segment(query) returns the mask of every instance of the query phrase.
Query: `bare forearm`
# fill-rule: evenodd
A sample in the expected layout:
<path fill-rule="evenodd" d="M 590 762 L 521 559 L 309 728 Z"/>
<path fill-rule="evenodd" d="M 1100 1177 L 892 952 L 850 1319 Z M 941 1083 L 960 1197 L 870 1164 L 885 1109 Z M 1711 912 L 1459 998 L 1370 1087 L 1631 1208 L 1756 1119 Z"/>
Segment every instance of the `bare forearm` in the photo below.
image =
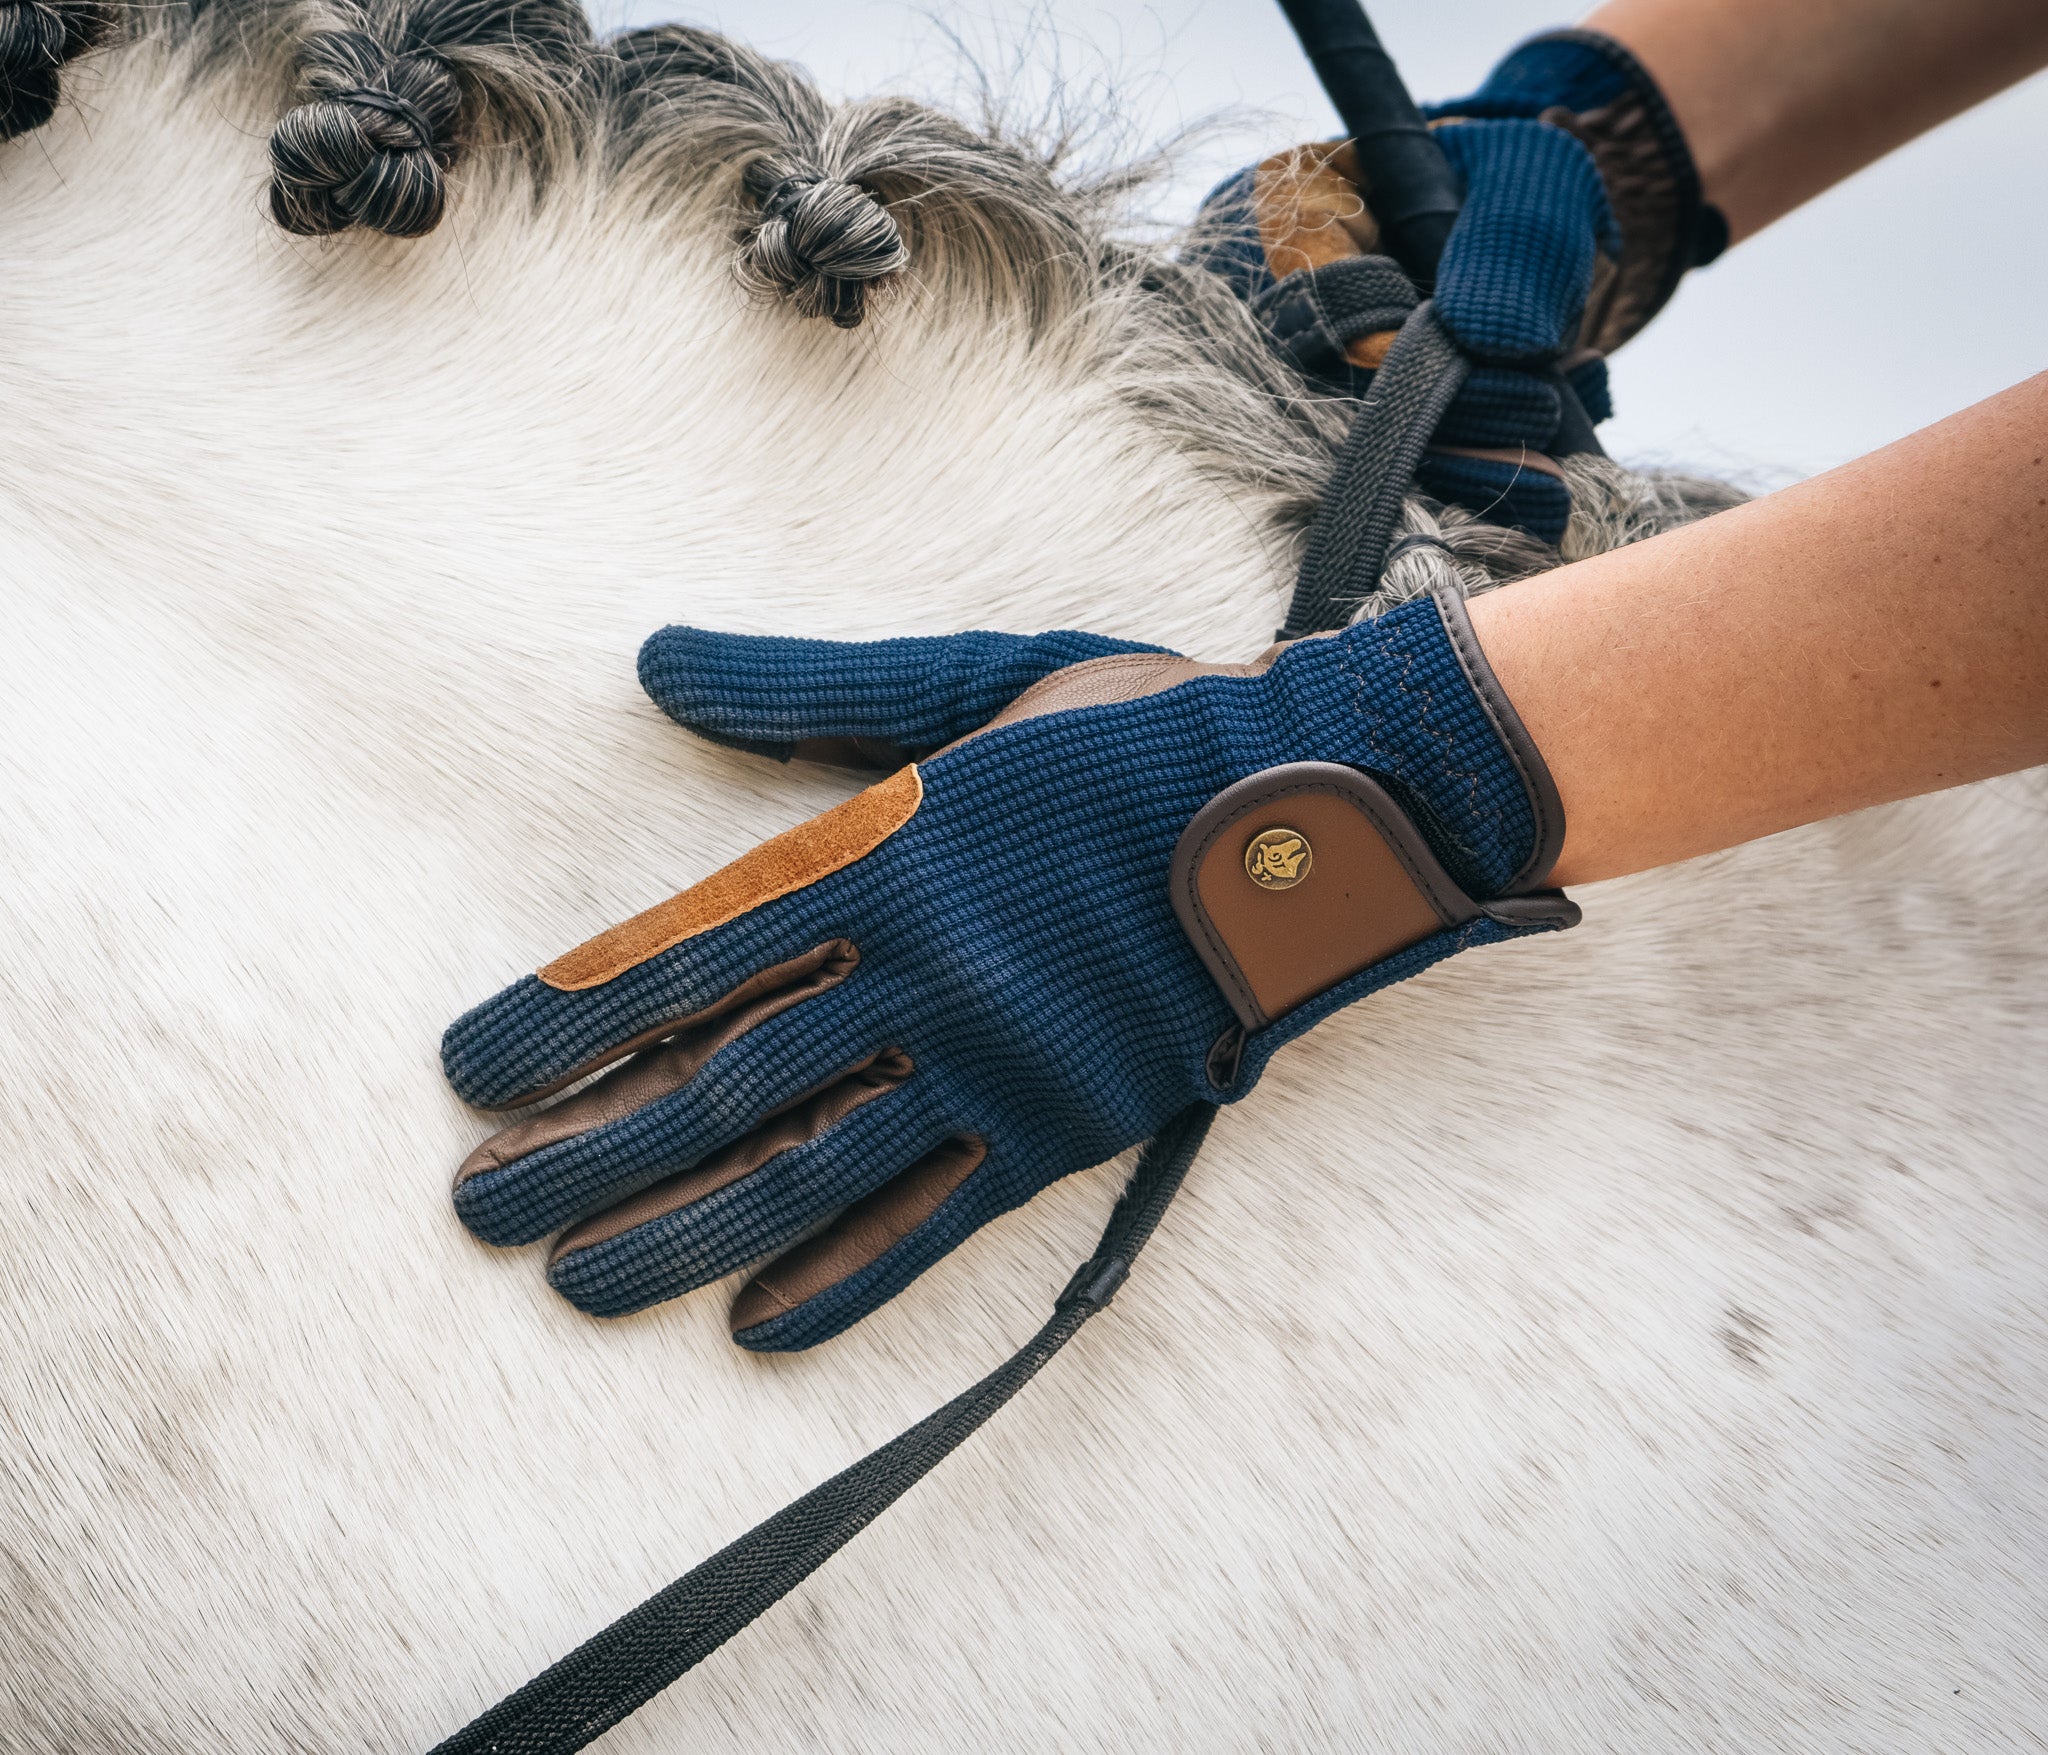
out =
<path fill-rule="evenodd" d="M 2048 7 L 2039 0 L 1606 0 L 1584 22 L 1629 46 L 1657 79 L 1688 138 L 1708 199 L 1720 206 L 1736 239 L 1748 236 L 1885 153 L 2048 64 Z"/>
<path fill-rule="evenodd" d="M 1828 816 L 2048 761 L 2048 373 L 1855 463 L 1685 529 L 1483 596 L 1471 604 L 1476 633 L 1559 782 L 1569 827 L 1556 881 L 1578 884 L 1672 862 Z"/>

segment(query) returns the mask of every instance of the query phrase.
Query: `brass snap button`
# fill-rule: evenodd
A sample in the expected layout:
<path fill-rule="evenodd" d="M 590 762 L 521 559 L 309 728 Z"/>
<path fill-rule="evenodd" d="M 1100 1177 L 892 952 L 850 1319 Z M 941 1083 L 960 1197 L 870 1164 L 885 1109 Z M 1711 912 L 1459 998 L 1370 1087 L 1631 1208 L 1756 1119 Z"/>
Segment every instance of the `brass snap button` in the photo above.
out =
<path fill-rule="evenodd" d="M 1261 831 L 1247 846 L 1244 857 L 1246 872 L 1255 884 L 1270 890 L 1282 890 L 1294 887 L 1308 876 L 1313 864 L 1313 851 L 1307 839 L 1298 831 L 1282 826 Z"/>

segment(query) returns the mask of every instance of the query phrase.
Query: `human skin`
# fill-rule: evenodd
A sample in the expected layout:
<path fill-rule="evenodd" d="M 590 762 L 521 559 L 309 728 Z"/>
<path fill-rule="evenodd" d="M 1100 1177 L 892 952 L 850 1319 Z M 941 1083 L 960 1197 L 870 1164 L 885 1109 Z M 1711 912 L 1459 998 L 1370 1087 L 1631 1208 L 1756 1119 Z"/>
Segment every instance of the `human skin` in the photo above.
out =
<path fill-rule="evenodd" d="M 2048 372 L 1855 462 L 1688 527 L 1477 597 L 1469 604 L 1476 635 L 1554 773 L 1568 828 L 1554 882 L 1577 885 L 1682 860 L 1818 819 L 2048 762 Z"/>
<path fill-rule="evenodd" d="M 1582 22 L 1628 45 L 1657 80 L 1687 137 L 1707 198 L 1721 208 L 1737 242 L 1910 139 L 2048 65 L 2048 5 L 2041 0 L 1607 0 Z"/>

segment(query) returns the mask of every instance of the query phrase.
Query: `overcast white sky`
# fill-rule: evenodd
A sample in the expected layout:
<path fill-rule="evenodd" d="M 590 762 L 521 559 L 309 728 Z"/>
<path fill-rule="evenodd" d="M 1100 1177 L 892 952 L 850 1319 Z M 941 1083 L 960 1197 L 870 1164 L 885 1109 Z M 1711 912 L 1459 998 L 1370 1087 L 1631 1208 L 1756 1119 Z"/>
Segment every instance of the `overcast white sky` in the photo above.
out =
<path fill-rule="evenodd" d="M 1667 311 L 1613 363 L 1618 418 L 1603 430 L 1609 449 L 1622 458 L 1693 463 L 1770 482 L 1842 462 L 2048 366 L 2048 76 L 2024 85 L 1890 157 L 1689 279 Z M 601 27 L 687 18 L 803 64 L 835 96 L 897 91 L 960 106 L 969 87 L 957 36 L 1029 106 L 1058 78 L 1131 146 L 1148 146 L 1218 111 L 1236 114 L 1222 135 L 1193 145 L 1158 205 L 1178 220 L 1217 177 L 1279 145 L 1339 131 L 1273 0 L 980 0 L 953 6 L 885 0 L 698 0 L 686 11 L 658 0 L 592 0 Z M 1469 91 L 1505 49 L 1525 34 L 1571 19 L 1563 0 L 1370 0 L 1374 21 L 1419 98 Z"/>

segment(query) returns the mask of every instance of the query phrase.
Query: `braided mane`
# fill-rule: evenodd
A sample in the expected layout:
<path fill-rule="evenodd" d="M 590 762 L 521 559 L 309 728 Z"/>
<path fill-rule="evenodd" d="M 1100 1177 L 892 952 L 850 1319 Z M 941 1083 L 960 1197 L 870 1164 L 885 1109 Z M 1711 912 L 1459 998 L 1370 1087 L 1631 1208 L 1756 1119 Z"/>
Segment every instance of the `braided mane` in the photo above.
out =
<path fill-rule="evenodd" d="M 35 129 L 54 113 L 66 64 L 91 51 L 166 50 L 183 62 L 196 91 L 234 83 L 272 113 L 268 213 L 289 234 L 422 238 L 469 202 L 525 197 L 537 214 L 551 188 L 584 177 L 648 224 L 693 219 L 723 230 L 734 280 L 761 302 L 854 331 L 898 299 L 954 300 L 1042 346 L 1060 348 L 1200 468 L 1245 495 L 1284 551 L 1298 543 L 1349 421 L 1350 406 L 1298 377 L 1219 278 L 1118 236 L 1119 199 L 1143 179 L 1128 169 L 1092 179 L 1065 174 L 1062 143 L 1044 147 L 901 97 L 834 104 L 802 72 L 705 30 L 668 24 L 597 38 L 578 0 L 189 0 L 163 7 L 130 0 L 0 0 L 0 67 L 8 82 L 0 135 Z M 1446 580 L 1474 591 L 1557 564 L 1561 554 L 1526 535 L 1414 497 L 1398 532 L 1426 537 L 1391 564 L 1372 605 L 1403 601 Z M 1562 555 L 1598 552 L 1728 505 L 1737 496 L 1717 483 L 1578 460 L 1569 468 L 1576 512 Z"/>

